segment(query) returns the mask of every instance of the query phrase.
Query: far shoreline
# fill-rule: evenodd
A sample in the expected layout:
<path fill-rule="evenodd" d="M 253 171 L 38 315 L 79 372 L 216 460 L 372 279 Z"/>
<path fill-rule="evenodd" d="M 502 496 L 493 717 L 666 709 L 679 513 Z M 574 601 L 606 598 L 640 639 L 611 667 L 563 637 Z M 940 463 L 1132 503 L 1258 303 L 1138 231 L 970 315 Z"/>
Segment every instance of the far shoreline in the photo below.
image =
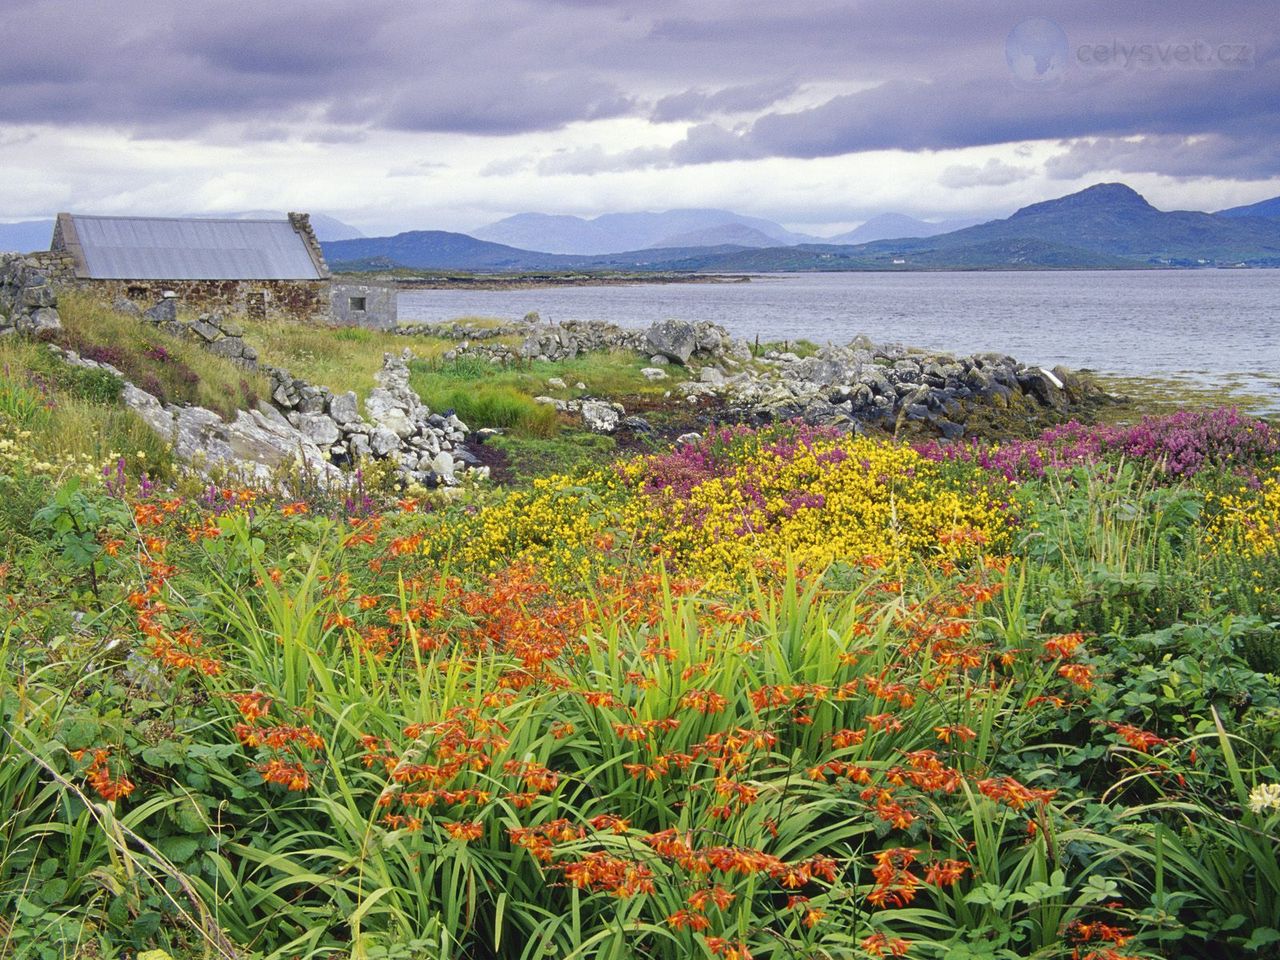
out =
<path fill-rule="evenodd" d="M 539 289 L 585 286 L 624 286 L 649 284 L 718 283 L 747 283 L 753 278 L 746 274 L 704 274 L 680 272 L 596 274 L 584 273 L 453 274 L 401 275 L 371 275 L 358 273 L 342 274 L 344 278 L 393 282 L 400 291 L 439 290 L 506 290 Z"/>
<path fill-rule="evenodd" d="M 1259 270 L 1280 270 L 1280 267 L 1135 265 L 1131 267 L 1049 267 L 1038 265 L 1033 267 L 873 267 L 849 269 L 721 273 L 686 271 L 607 273 L 580 272 L 458 273 L 434 272 L 412 273 L 340 272 L 335 275 L 353 282 L 391 283 L 403 291 L 448 290 L 485 290 L 490 291 L 647 285 L 747 283 L 755 280 L 812 275 L 845 274 L 942 274 L 1113 273 L 1165 271 L 1183 273 L 1210 271 L 1235 273 Z"/>

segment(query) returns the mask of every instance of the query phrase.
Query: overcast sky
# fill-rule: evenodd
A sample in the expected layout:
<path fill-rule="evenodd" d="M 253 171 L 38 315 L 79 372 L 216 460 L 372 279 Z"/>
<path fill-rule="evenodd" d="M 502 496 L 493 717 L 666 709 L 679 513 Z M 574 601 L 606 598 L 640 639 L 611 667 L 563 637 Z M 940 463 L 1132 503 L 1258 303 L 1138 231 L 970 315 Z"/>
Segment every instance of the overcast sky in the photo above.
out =
<path fill-rule="evenodd" d="M 577 214 L 717 205 L 818 233 L 833 233 L 886 210 L 927 218 L 996 214 L 1105 180 L 1125 180 L 1162 208 L 1216 209 L 1280 194 L 1280 17 L 1275 0 L 1089 0 L 1058 5 L 988 0 L 841 2 L 778 0 L 267 0 L 3 0 L 4 51 L 0 59 L 0 220 L 44 217 L 58 211 L 153 214 L 252 209 L 299 209 L 330 213 L 373 234 L 416 228 L 467 230 L 521 210 Z"/>

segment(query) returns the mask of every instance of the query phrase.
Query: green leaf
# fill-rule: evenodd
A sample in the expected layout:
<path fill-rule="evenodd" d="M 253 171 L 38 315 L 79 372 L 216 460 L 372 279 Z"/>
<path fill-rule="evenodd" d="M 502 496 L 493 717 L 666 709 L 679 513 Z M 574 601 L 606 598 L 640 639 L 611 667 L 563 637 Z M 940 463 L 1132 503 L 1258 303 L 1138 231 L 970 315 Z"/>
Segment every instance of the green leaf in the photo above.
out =
<path fill-rule="evenodd" d="M 1272 927 L 1256 927 L 1249 939 L 1244 944 L 1245 948 L 1253 951 L 1257 951 L 1270 944 L 1280 941 L 1280 932 Z"/>
<path fill-rule="evenodd" d="M 132 932 L 134 937 L 138 940 L 147 939 L 156 933 L 160 927 L 162 919 L 160 912 L 148 910 L 140 913 L 134 922 Z"/>
<path fill-rule="evenodd" d="M 157 848 L 169 859 L 175 863 L 180 864 L 190 859 L 197 852 L 199 845 L 197 839 L 187 836 L 171 836 L 163 838 L 156 843 Z"/>
<path fill-rule="evenodd" d="M 52 905 L 61 902 L 67 894 L 68 884 L 64 878 L 53 878 L 42 883 L 36 893 L 41 902 Z"/>
<path fill-rule="evenodd" d="M 173 811 L 174 820 L 180 829 L 187 833 L 197 834 L 202 832 L 205 828 L 206 820 L 203 809 L 198 802 L 190 798 L 185 798 Z"/>
<path fill-rule="evenodd" d="M 186 758 L 186 751 L 178 744 L 173 741 L 163 741 L 155 745 L 144 749 L 141 754 L 143 761 L 152 766 L 171 766 L 181 764 Z"/>

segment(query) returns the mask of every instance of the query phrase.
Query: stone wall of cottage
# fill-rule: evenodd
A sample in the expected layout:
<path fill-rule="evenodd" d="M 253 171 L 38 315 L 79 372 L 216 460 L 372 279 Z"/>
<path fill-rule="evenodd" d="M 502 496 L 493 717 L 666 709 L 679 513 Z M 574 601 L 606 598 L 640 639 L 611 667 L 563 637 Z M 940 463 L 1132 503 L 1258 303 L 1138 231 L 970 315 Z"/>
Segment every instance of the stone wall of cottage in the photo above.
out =
<path fill-rule="evenodd" d="M 84 290 L 105 302 L 129 301 L 144 310 L 172 293 L 184 310 L 198 312 L 219 312 L 242 315 L 254 319 L 289 319 L 307 322 L 330 322 L 329 280 L 185 280 L 91 280 L 71 278 L 60 281 L 64 285 Z"/>

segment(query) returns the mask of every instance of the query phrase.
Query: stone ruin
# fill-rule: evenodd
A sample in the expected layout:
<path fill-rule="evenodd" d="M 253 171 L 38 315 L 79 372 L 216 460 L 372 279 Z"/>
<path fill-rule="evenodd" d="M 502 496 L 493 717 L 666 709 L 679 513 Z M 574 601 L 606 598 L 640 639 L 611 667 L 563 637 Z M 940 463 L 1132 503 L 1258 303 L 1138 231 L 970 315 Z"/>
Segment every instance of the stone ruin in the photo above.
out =
<path fill-rule="evenodd" d="M 0 254 L 0 334 L 15 333 L 33 335 L 62 328 L 57 308 L 57 296 L 44 255 L 24 255 Z"/>
<path fill-rule="evenodd" d="M 165 403 L 127 380 L 119 369 L 50 344 L 50 348 L 72 365 L 104 370 L 124 381 L 123 402 L 173 446 L 177 457 L 206 471 L 215 467 L 241 471 L 260 481 L 270 480 L 283 465 L 299 465 L 324 484 L 343 483 L 340 467 L 353 467 L 364 458 L 392 459 L 404 480 L 430 488 L 457 483 L 467 471 L 482 479 L 488 472 L 466 446 L 468 427 L 451 412 L 442 415 L 429 410 L 409 385 L 408 349 L 400 355 L 386 354 L 362 415 L 355 393 L 339 394 L 293 377 L 288 371 L 260 364 L 256 350 L 245 341 L 243 327 L 216 311 L 185 320 L 177 316 L 178 298 L 166 295 L 146 311 L 122 297 L 112 307 L 249 369 L 260 369 L 270 378 L 270 400 L 227 421 L 210 409 Z M 0 333 L 34 334 L 61 329 L 55 285 L 42 255 L 0 257 Z"/>

